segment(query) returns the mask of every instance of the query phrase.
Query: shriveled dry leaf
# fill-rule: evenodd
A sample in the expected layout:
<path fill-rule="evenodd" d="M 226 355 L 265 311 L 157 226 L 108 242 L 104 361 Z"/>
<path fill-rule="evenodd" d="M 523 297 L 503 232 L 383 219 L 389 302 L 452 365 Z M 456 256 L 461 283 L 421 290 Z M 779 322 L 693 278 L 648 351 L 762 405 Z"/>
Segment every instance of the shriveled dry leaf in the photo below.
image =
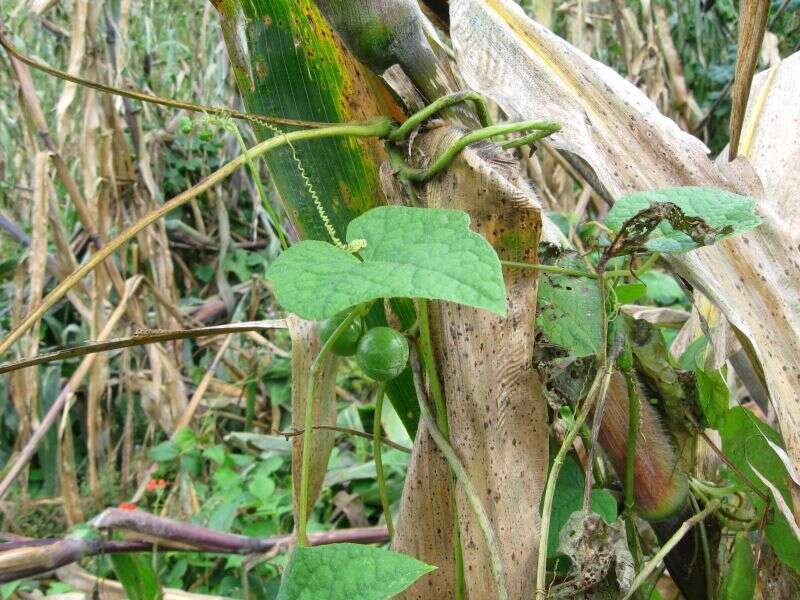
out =
<path fill-rule="evenodd" d="M 298 431 L 304 428 L 306 393 L 311 365 L 321 348 L 318 332 L 319 324 L 313 321 L 305 321 L 291 314 L 286 320 L 292 343 L 292 427 Z M 334 354 L 328 354 L 324 359 L 314 398 L 315 425 L 336 425 L 335 377 L 339 360 Z M 321 489 L 329 457 L 335 441 L 335 432 L 327 430 L 314 430 L 313 438 L 309 485 L 309 512 L 315 503 Z M 300 491 L 303 437 L 299 435 L 293 438 L 292 466 L 295 512 L 297 516 Z"/>
<path fill-rule="evenodd" d="M 616 198 L 629 191 L 649 190 L 678 185 L 714 186 L 758 196 L 759 191 L 744 166 L 721 169 L 708 158 L 705 146 L 658 112 L 639 90 L 611 69 L 591 59 L 530 19 L 510 0 L 455 0 L 452 5 L 451 33 L 462 73 L 471 86 L 495 100 L 513 118 L 537 118 L 561 121 L 563 129 L 552 139 L 562 148 L 579 156 L 590 165 L 601 187 Z M 786 229 L 788 207 L 773 200 L 776 189 L 796 190 L 798 186 L 783 188 L 783 176 L 788 177 L 797 158 L 781 163 L 776 160 L 758 210 L 764 224 L 754 230 L 712 246 L 670 258 L 673 267 L 715 303 L 735 327 L 753 344 L 772 394 L 789 454 L 796 465 L 800 465 L 800 310 L 795 298 L 800 297 L 800 261 L 796 239 Z M 761 111 L 757 129 L 766 138 L 778 135 L 777 125 L 796 131 L 797 123 L 782 123 L 777 114 L 769 120 Z M 790 59 L 777 68 L 797 73 L 797 62 Z M 760 161 L 751 154 L 753 165 Z"/>
<path fill-rule="evenodd" d="M 538 544 L 539 502 L 546 478 L 548 453 L 547 438 L 547 406 L 540 389 L 532 358 L 536 304 L 537 274 L 532 270 L 505 270 L 509 314 L 505 317 L 451 303 L 433 303 L 431 314 L 433 338 L 447 407 L 451 441 L 479 494 L 496 531 L 511 598 L 531 597 Z M 427 207 L 461 209 L 470 213 L 472 229 L 484 235 L 505 260 L 534 262 L 542 225 L 539 203 L 521 175 L 517 163 L 492 143 L 477 144 L 461 152 L 446 172 L 428 183 L 422 190 Z M 468 596 L 476 598 L 494 599 L 495 591 L 487 550 L 477 519 L 460 489 L 457 498 Z M 440 128 L 418 136 L 411 153 L 424 165 L 464 133 L 455 128 Z"/>
<path fill-rule="evenodd" d="M 401 501 L 395 537 L 392 541 L 392 549 L 415 557 L 438 568 L 409 587 L 397 597 L 406 600 L 452 600 L 455 596 L 454 534 L 451 478 L 446 461 L 429 435 L 424 421 L 420 421 L 407 473 Z"/>
<path fill-rule="evenodd" d="M 686 311 L 663 307 L 655 307 L 630 304 L 620 306 L 620 311 L 624 314 L 628 315 L 635 319 L 640 319 L 656 325 L 669 326 L 678 326 L 684 323 L 688 320 L 690 315 Z"/>
<path fill-rule="evenodd" d="M 731 94 L 730 136 L 731 142 L 728 156 L 732 160 L 737 156 L 741 133 L 751 88 L 752 79 L 758 64 L 758 60 L 767 24 L 767 18 L 770 6 L 770 0 L 741 0 L 739 8 L 739 40 L 734 81 Z"/>

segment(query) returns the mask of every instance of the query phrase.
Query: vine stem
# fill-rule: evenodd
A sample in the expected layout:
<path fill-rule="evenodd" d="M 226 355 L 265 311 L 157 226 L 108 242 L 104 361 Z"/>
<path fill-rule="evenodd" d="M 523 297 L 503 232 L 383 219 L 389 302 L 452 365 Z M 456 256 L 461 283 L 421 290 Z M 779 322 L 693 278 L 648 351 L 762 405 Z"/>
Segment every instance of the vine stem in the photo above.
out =
<path fill-rule="evenodd" d="M 416 350 L 412 348 L 411 357 L 411 363 L 416 392 L 420 406 L 421 416 L 428 428 L 429 433 L 448 463 L 470 504 L 477 518 L 487 547 L 498 600 L 508 600 L 507 584 L 499 548 L 492 525 L 482 503 L 477 491 L 454 450 L 440 430 L 431 413 L 426 399 L 427 395 L 422 383 L 420 362 Z"/>
<path fill-rule="evenodd" d="M 324 127 L 332 124 L 271 116 L 267 116 L 242 112 L 222 107 L 214 107 L 166 98 L 129 89 L 118 88 L 70 74 L 27 56 L 14 46 L 4 34 L 4 24 L 0 19 L 0 45 L 15 59 L 31 67 L 54 77 L 106 93 L 121 96 L 148 103 L 195 112 L 201 112 L 222 117 L 228 117 L 255 122 L 277 124 L 310 128 Z"/>
<path fill-rule="evenodd" d="M 642 567 L 642 553 L 636 525 L 634 509 L 635 501 L 635 480 L 634 476 L 635 452 L 639 434 L 641 401 L 638 392 L 637 386 L 630 369 L 623 369 L 623 375 L 627 386 L 629 416 L 628 425 L 626 455 L 626 468 L 624 484 L 624 519 L 627 542 L 634 560 L 634 566 L 637 571 Z M 638 598 L 650 598 L 639 593 Z"/>
<path fill-rule="evenodd" d="M 69 275 L 44 298 L 37 308 L 28 314 L 23 321 L 0 342 L 0 355 L 4 354 L 37 321 L 87 274 L 118 249 L 145 228 L 170 212 L 210 189 L 228 177 L 251 159 L 282 146 L 296 141 L 344 136 L 359 137 L 384 137 L 390 133 L 392 127 L 388 118 L 381 118 L 369 122 L 334 125 L 329 127 L 289 132 L 263 141 L 232 160 L 197 184 L 181 193 L 143 217 L 96 252 L 82 265 Z"/>
<path fill-rule="evenodd" d="M 389 497 L 384 474 L 382 458 L 382 411 L 385 392 L 385 386 L 381 382 L 376 395 L 375 410 L 373 420 L 373 454 L 376 467 L 376 475 L 378 484 L 379 492 L 385 519 L 390 538 L 394 538 L 394 527 L 390 507 Z"/>
<path fill-rule="evenodd" d="M 559 123 L 533 120 L 527 120 L 513 123 L 506 123 L 488 126 L 468 133 L 456 141 L 439 155 L 428 168 L 418 169 L 406 166 L 400 166 L 400 175 L 417 184 L 426 181 L 445 169 L 456 155 L 462 150 L 471 144 L 493 137 L 532 129 L 543 132 L 543 136 L 559 131 L 560 127 Z"/>
<path fill-rule="evenodd" d="M 651 573 L 657 569 L 659 565 L 669 553 L 691 529 L 696 524 L 700 522 L 717 509 L 721 501 L 714 499 L 703 510 L 681 524 L 681 525 L 675 533 L 659 550 L 637 575 L 630 588 L 621 600 L 629 600 L 640 586 L 644 583 Z"/>
<path fill-rule="evenodd" d="M 556 483 L 565 458 L 581 428 L 590 414 L 595 398 L 606 394 L 613 371 L 613 360 L 608 360 L 603 368 L 598 369 L 597 373 L 581 410 L 570 429 L 567 433 L 553 461 L 545 489 L 542 510 L 541 532 L 540 536 L 537 561 L 536 596 L 537 600 L 546 600 L 546 565 L 549 530 Z"/>
<path fill-rule="evenodd" d="M 395 142 L 405 139 L 418 126 L 435 114 L 448 107 L 463 102 L 470 101 L 474 104 L 480 122 L 483 127 L 491 126 L 491 119 L 486 101 L 481 95 L 473 91 L 465 90 L 441 97 L 412 115 L 389 136 L 389 140 Z"/>
<path fill-rule="evenodd" d="M 433 397 L 436 414 L 436 423 L 446 440 L 450 438 L 449 424 L 447 416 L 446 407 L 437 370 L 430 332 L 428 301 L 424 299 L 418 299 L 418 316 L 420 353 L 426 376 Z M 462 600 L 464 596 L 465 584 L 464 580 L 463 557 L 460 534 L 460 527 L 456 497 L 455 486 L 451 486 L 451 499 L 453 510 L 454 551 L 456 588 L 455 592 L 456 600 Z M 455 479 L 455 473 L 451 467 L 451 478 Z"/>
<path fill-rule="evenodd" d="M 598 279 L 598 275 L 594 273 L 552 265 L 501 260 L 501 265 L 508 268 L 529 269 L 540 271 L 566 275 L 576 277 L 583 277 L 593 279 Z M 605 277 L 612 277 L 631 276 L 630 272 L 626 270 L 614 270 L 605 272 Z M 636 275 L 644 274 L 637 270 Z"/>
<path fill-rule="evenodd" d="M 309 502 L 309 488 L 310 470 L 314 424 L 314 400 L 317 382 L 325 358 L 336 341 L 355 319 L 360 317 L 365 312 L 364 305 L 360 305 L 349 312 L 347 316 L 339 325 L 325 342 L 313 362 L 309 371 L 306 393 L 306 397 L 301 467 L 300 499 L 298 505 L 298 541 L 301 546 L 309 546 L 307 532 L 308 515 L 310 511 Z"/>

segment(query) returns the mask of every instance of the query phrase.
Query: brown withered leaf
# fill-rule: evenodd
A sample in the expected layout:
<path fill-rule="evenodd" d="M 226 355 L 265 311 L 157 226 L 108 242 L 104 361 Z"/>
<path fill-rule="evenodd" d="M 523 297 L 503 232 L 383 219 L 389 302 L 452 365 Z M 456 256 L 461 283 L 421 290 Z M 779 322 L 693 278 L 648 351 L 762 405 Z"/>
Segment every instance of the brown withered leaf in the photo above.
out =
<path fill-rule="evenodd" d="M 420 421 L 405 481 L 400 507 L 395 537 L 392 541 L 392 549 L 401 553 L 411 555 L 438 568 L 410 586 L 398 597 L 407 600 L 450 600 L 455 598 L 455 572 L 453 515 L 451 477 L 446 461 L 428 433 L 424 422 Z"/>
<path fill-rule="evenodd" d="M 306 397 L 309 370 L 321 347 L 318 331 L 319 327 L 317 322 L 303 320 L 291 314 L 286 320 L 292 343 L 292 422 L 294 430 L 302 430 L 304 426 Z M 329 353 L 323 360 L 323 365 L 316 386 L 314 402 L 315 426 L 322 425 L 333 426 L 336 422 L 335 379 L 339 358 Z M 315 503 L 321 489 L 329 457 L 335 441 L 335 432 L 328 430 L 314 430 L 313 438 L 309 483 L 309 512 Z M 298 435 L 293 437 L 292 458 L 293 501 L 296 523 L 300 493 L 303 435 Z"/>
<path fill-rule="evenodd" d="M 539 503 L 546 476 L 548 455 L 547 407 L 532 363 L 537 284 L 535 270 L 505 270 L 508 301 L 508 316 L 504 318 L 483 311 L 449 303 L 432 303 L 431 318 L 434 346 L 448 413 L 451 443 L 476 487 L 496 533 L 507 578 L 509 598 L 531 597 L 538 545 Z M 542 225 L 539 203 L 520 173 L 518 163 L 492 143 L 475 144 L 458 155 L 446 172 L 427 183 L 421 191 L 421 198 L 428 207 L 460 209 L 471 215 L 471 228 L 485 236 L 505 260 L 534 262 Z M 490 600 L 496 595 L 487 550 L 478 522 L 464 494 L 458 489 L 457 500 L 468 596 Z M 422 167 L 465 133 L 461 129 L 440 127 L 418 136 L 410 153 Z"/>
<path fill-rule="evenodd" d="M 656 110 L 655 106 L 635 87 L 610 68 L 595 61 L 531 20 L 510 0 L 455 0 L 452 4 L 451 32 L 461 71 L 470 85 L 495 100 L 512 118 L 538 118 L 560 121 L 563 129 L 552 138 L 557 146 L 581 157 L 591 167 L 600 186 L 616 199 L 627 192 L 681 185 L 713 186 L 758 196 L 761 191 L 749 176 L 739 176 L 747 169 L 722 169 L 708 158 L 706 147 Z M 797 206 L 776 200 L 784 188 L 788 195 L 794 187 L 782 187 L 799 160 L 794 145 L 784 162 L 773 161 L 772 155 L 762 158 L 774 162 L 770 169 L 758 209 L 763 222 L 759 228 L 715 245 L 668 259 L 676 270 L 715 303 L 734 326 L 752 344 L 770 390 L 790 457 L 800 466 L 800 308 L 795 301 L 800 295 L 800 261 L 796 233 L 791 233 L 785 223 L 797 218 Z M 763 100 L 748 111 L 757 119 L 755 127 L 764 140 L 778 136 L 782 125 L 786 136 L 798 130 L 796 121 L 785 122 L 782 116 L 765 117 Z M 791 57 L 776 69 L 790 71 L 784 76 L 797 78 L 797 60 Z M 750 154 L 757 173 L 761 159 Z M 755 95 L 765 99 L 768 92 Z"/>

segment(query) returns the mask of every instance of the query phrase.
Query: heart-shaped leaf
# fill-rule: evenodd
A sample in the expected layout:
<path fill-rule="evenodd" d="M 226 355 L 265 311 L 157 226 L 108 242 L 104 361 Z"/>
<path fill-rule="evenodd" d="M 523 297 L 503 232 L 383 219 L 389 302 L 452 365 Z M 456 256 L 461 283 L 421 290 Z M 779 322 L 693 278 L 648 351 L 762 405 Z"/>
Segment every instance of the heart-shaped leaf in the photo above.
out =
<path fill-rule="evenodd" d="M 317 547 L 296 547 L 284 572 L 277 600 L 314 600 L 322 598 L 330 600 L 382 600 L 390 598 L 401 592 L 419 578 L 435 568 L 409 556 L 374 547 L 348 543 L 341 543 Z"/>
<path fill-rule="evenodd" d="M 442 209 L 426 209 L 395 206 L 376 208 L 353 220 L 348 227 L 347 241 L 366 240 L 366 245 L 359 253 L 361 258 L 329 243 L 310 240 L 293 245 L 274 262 L 267 274 L 279 302 L 286 310 L 306 319 L 324 319 L 357 304 L 380 298 L 403 297 L 445 300 L 492 311 L 502 316 L 506 315 L 506 295 L 499 258 L 489 243 L 481 236 L 469 230 L 469 216 L 461 211 Z"/>

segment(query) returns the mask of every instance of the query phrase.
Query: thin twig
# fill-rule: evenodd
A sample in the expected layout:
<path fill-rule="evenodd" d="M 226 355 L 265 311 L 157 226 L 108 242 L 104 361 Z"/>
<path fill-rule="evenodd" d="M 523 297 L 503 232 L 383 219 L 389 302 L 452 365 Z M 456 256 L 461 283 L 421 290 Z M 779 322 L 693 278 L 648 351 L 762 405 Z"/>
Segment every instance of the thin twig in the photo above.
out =
<path fill-rule="evenodd" d="M 0 45 L 13 57 L 26 65 L 60 79 L 107 93 L 159 105 L 217 116 L 234 118 L 248 121 L 311 128 L 323 128 L 333 124 L 325 123 L 247 113 L 226 108 L 208 106 L 156 96 L 135 90 L 118 88 L 95 81 L 72 75 L 23 54 L 3 33 L 5 28 L 3 23 L 0 19 Z"/>
<path fill-rule="evenodd" d="M 630 588 L 621 600 L 628 600 L 647 579 L 652 572 L 656 570 L 664 559 L 669 553 L 691 529 L 694 525 L 701 521 L 717 509 L 720 503 L 719 500 L 714 500 L 706 506 L 704 510 L 696 514 L 682 524 L 671 538 L 667 541 L 644 567 L 635 578 Z"/>
<path fill-rule="evenodd" d="M 0 355 L 4 354 L 15 342 L 79 281 L 119 248 L 134 237 L 141 231 L 167 214 L 217 185 L 246 164 L 248 160 L 295 141 L 333 137 L 385 137 L 391 130 L 391 125 L 388 119 L 382 118 L 371 122 L 342 124 L 320 129 L 294 131 L 268 139 L 258 144 L 245 153 L 238 156 L 200 182 L 148 213 L 97 251 L 80 267 L 74 271 L 46 296 L 35 310 L 30 312 L 22 321 L 0 344 Z"/>
<path fill-rule="evenodd" d="M 373 435 L 367 432 L 361 431 L 354 429 L 336 426 L 322 425 L 315 425 L 313 430 L 327 430 L 342 433 L 348 435 L 360 437 L 371 440 L 373 439 Z M 408 454 L 412 453 L 411 449 L 404 446 L 382 436 L 381 437 L 380 443 L 387 446 Z M 278 434 L 287 438 L 302 435 L 304 431 L 303 429 L 298 429 L 293 431 L 281 432 Z"/>
<path fill-rule="evenodd" d="M 229 334 L 287 328 L 284 319 L 243 322 L 181 330 L 146 330 L 138 332 L 131 336 L 105 341 L 91 341 L 74 346 L 16 361 L 0 364 L 0 374 L 40 364 L 91 354 L 124 348 L 184 339 L 209 337 Z"/>

